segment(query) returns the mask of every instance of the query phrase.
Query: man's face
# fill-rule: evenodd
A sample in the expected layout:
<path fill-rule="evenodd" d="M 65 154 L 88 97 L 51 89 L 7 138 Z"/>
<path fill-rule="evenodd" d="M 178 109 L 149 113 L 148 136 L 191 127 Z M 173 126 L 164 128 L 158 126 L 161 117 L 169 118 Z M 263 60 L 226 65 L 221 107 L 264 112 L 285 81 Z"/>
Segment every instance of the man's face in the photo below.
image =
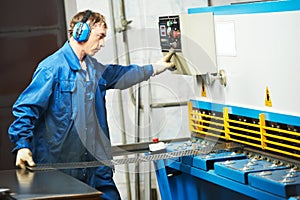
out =
<path fill-rule="evenodd" d="M 97 23 L 91 27 L 91 31 L 88 39 L 83 45 L 85 53 L 88 55 L 92 56 L 96 54 L 101 48 L 102 47 L 104 47 L 104 45 L 106 34 L 106 29 L 103 23 L 102 24 L 98 23 Z"/>

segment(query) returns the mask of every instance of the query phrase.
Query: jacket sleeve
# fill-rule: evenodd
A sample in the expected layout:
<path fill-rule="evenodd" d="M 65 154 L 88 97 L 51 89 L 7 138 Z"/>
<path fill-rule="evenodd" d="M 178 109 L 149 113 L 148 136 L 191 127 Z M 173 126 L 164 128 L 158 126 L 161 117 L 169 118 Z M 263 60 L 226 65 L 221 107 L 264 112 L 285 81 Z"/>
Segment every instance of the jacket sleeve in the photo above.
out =
<path fill-rule="evenodd" d="M 126 66 L 116 65 L 107 65 L 105 71 L 104 71 L 102 76 L 106 81 L 106 88 L 109 89 L 125 89 L 138 83 L 149 79 L 153 73 L 153 69 L 152 65 L 147 65 L 143 66 L 133 65 Z"/>
<path fill-rule="evenodd" d="M 11 125 L 8 130 L 9 137 L 12 142 L 16 144 L 16 146 L 13 150 L 13 152 L 21 148 L 28 148 L 31 139 L 33 135 L 33 131 L 35 123 L 45 110 L 48 105 L 49 98 L 52 92 L 53 74 L 46 69 L 42 68 L 38 68 L 34 74 L 32 81 L 19 97 L 13 106 L 12 110 L 15 120 Z"/>

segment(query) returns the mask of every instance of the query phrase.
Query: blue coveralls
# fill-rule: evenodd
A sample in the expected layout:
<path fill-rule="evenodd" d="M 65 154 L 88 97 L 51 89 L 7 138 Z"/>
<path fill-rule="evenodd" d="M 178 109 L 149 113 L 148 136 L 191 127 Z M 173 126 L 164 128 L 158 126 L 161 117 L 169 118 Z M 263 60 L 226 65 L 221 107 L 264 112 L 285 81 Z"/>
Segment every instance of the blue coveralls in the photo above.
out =
<path fill-rule="evenodd" d="M 78 58 L 67 41 L 63 47 L 41 62 L 34 73 L 32 81 L 19 97 L 13 107 L 13 113 L 15 120 L 9 128 L 9 132 L 10 140 L 17 145 L 12 152 L 16 152 L 19 148 L 30 148 L 33 154 L 33 158 L 36 163 L 51 163 L 76 162 L 111 159 L 112 157 L 105 103 L 105 93 L 107 89 L 124 89 L 142 81 L 149 79 L 153 72 L 152 64 L 141 67 L 136 65 L 125 66 L 115 65 L 102 65 L 95 59 L 88 55 L 84 59 L 88 69 L 86 73 L 83 69 L 82 71 Z M 63 171 L 78 179 L 103 192 L 102 199 L 120 199 L 119 193 L 112 178 L 113 174 L 112 169 L 106 166 L 101 166 L 96 168 L 72 169 Z M 85 79 L 88 72 L 89 80 Z"/>

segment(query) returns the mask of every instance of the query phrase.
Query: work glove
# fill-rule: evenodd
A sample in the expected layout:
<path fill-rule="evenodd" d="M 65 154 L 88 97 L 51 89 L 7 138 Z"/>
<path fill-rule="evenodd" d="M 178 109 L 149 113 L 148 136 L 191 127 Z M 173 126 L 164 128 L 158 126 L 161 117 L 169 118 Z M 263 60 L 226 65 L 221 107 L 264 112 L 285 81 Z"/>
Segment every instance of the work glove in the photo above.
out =
<path fill-rule="evenodd" d="M 173 56 L 175 52 L 174 49 L 170 49 L 170 51 L 161 59 L 157 62 L 152 64 L 153 68 L 153 76 L 157 75 L 163 72 L 168 69 L 171 69 L 175 67 L 175 64 L 170 62 L 171 57 Z"/>
<path fill-rule="evenodd" d="M 31 166 L 35 166 L 35 162 L 33 160 L 32 155 L 32 151 L 31 153 L 30 149 L 26 148 L 21 148 L 23 149 L 19 149 L 17 153 L 16 160 L 16 166 L 21 168 L 24 169 L 26 168 L 26 162 L 27 164 L 27 165 L 33 167 Z"/>

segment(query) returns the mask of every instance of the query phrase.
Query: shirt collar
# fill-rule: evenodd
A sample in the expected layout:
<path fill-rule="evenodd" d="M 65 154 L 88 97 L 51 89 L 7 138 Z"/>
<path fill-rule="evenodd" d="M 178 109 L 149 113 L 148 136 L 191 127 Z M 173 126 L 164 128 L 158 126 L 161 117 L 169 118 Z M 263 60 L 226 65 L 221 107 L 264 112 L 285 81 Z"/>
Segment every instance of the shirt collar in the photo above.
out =
<path fill-rule="evenodd" d="M 66 41 L 66 42 L 61 49 L 65 58 L 69 64 L 71 69 L 77 71 L 81 69 L 81 68 L 78 57 L 77 56 L 73 50 L 69 43 L 69 41 Z"/>

